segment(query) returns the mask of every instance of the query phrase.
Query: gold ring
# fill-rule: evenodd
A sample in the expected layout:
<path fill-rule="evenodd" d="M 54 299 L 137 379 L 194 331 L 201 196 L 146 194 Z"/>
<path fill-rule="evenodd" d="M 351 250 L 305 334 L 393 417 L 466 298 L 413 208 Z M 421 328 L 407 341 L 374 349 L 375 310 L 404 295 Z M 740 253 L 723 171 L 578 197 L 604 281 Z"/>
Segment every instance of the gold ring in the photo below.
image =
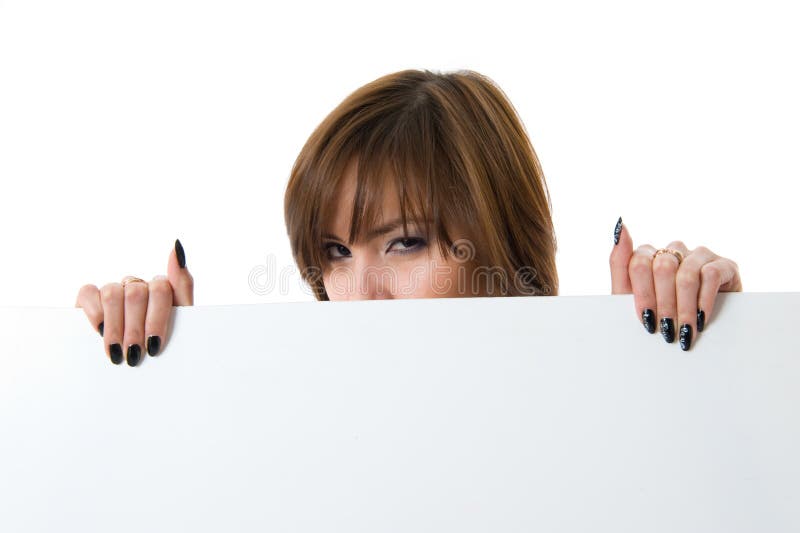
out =
<path fill-rule="evenodd" d="M 133 276 L 126 276 L 121 282 L 123 287 L 130 283 L 135 282 L 142 282 L 147 283 L 146 281 L 140 278 Z"/>
<path fill-rule="evenodd" d="M 662 254 L 667 253 L 671 254 L 677 258 L 679 265 L 680 265 L 683 259 L 683 254 L 679 251 L 674 249 L 668 248 L 663 248 L 658 250 L 657 250 L 653 257 L 654 258 Z"/>

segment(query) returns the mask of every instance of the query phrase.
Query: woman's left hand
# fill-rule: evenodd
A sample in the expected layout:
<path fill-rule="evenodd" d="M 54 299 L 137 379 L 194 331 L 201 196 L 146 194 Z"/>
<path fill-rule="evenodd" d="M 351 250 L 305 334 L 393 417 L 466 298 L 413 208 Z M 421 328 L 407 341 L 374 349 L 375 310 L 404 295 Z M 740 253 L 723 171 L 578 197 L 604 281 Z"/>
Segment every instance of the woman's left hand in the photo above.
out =
<path fill-rule="evenodd" d="M 732 260 L 719 256 L 704 246 L 700 246 L 691 251 L 680 241 L 673 241 L 665 248 L 677 251 L 683 255 L 682 261 L 673 253 L 662 253 L 656 256 L 657 248 L 649 244 L 641 245 L 634 251 L 631 237 L 620 218 L 614 232 L 615 244 L 610 256 L 610 265 L 612 281 L 612 294 L 633 294 L 636 312 L 648 332 L 654 333 L 657 320 L 666 343 L 675 340 L 675 317 L 680 325 L 679 333 L 680 347 L 687 351 L 691 345 L 694 325 L 698 332 L 703 331 L 711 316 L 717 292 L 741 292 L 742 288 L 738 265 Z"/>

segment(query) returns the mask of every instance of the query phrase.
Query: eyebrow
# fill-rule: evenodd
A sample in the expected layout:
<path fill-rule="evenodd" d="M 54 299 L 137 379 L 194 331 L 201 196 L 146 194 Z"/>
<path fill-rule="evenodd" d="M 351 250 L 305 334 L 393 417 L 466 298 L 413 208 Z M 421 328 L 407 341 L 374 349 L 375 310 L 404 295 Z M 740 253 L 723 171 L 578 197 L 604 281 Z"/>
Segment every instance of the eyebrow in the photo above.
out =
<path fill-rule="evenodd" d="M 367 240 L 371 240 L 375 238 L 386 234 L 402 226 L 402 219 L 398 218 L 380 226 L 372 229 L 367 234 Z M 344 240 L 335 235 L 326 233 L 321 236 L 324 238 L 328 238 L 344 242 Z M 407 222 L 408 226 L 418 226 L 420 225 L 419 221 L 412 219 L 408 219 Z"/>

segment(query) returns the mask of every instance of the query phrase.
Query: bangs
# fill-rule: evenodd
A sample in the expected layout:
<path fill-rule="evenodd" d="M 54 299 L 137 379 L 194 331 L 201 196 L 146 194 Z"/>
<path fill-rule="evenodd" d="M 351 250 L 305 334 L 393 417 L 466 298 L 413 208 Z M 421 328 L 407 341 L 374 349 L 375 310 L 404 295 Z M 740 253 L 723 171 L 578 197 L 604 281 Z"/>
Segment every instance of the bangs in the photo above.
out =
<path fill-rule="evenodd" d="M 352 130 L 346 127 L 335 134 L 321 156 L 316 176 L 319 181 L 319 219 L 308 242 L 303 246 L 310 254 L 314 265 L 322 267 L 329 262 L 323 246 L 323 235 L 332 228 L 340 202 L 349 200 L 341 197 L 346 170 L 351 163 L 356 165 L 354 198 L 347 238 L 349 244 L 366 240 L 369 233 L 380 224 L 388 222 L 383 211 L 386 193 L 395 193 L 398 202 L 404 235 L 408 236 L 408 225 L 415 222 L 428 241 L 436 241 L 443 257 L 448 257 L 452 241 L 448 228 L 452 222 L 463 225 L 467 222 L 451 209 L 459 204 L 454 197 L 454 191 L 459 189 L 449 177 L 452 173 L 445 154 L 436 148 L 440 143 L 434 122 L 424 110 L 417 109 L 414 113 L 400 113 L 392 120 L 383 120 L 368 128 Z M 450 212 L 438 204 L 441 198 L 447 198 L 451 206 Z"/>
<path fill-rule="evenodd" d="M 303 277 L 320 300 L 328 300 L 321 274 L 329 264 L 324 235 L 332 230 L 343 205 L 348 206 L 351 199 L 339 197 L 351 164 L 356 168 L 348 235 L 338 235 L 351 243 L 366 241 L 377 225 L 388 223 L 383 201 L 395 194 L 405 236 L 413 220 L 429 242 L 428 254 L 435 252 L 435 240 L 442 257 L 502 270 L 511 281 L 521 268 L 531 268 L 535 279 L 521 288 L 513 288 L 512 294 L 531 294 L 527 285 L 533 285 L 537 294 L 557 294 L 558 282 L 555 261 L 556 242 L 552 222 L 549 195 L 537 157 L 516 112 L 502 92 L 487 77 L 468 71 L 440 75 L 429 71 L 407 70 L 379 78 L 352 93 L 318 125 L 297 157 L 285 192 L 284 211 L 293 256 Z"/>

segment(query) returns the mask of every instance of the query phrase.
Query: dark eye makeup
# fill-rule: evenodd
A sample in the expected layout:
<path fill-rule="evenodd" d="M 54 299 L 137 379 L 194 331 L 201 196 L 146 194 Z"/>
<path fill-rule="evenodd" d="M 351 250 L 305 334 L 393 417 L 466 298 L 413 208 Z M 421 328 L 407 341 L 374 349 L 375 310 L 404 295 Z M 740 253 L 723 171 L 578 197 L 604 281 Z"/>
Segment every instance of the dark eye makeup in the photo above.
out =
<path fill-rule="evenodd" d="M 402 237 L 391 241 L 390 242 L 387 249 L 387 253 L 393 253 L 403 255 L 416 252 L 424 249 L 427 243 L 422 237 Z M 328 242 L 323 245 L 327 257 L 330 261 L 334 261 L 346 258 L 351 256 L 350 250 L 345 246 L 336 242 Z"/>

